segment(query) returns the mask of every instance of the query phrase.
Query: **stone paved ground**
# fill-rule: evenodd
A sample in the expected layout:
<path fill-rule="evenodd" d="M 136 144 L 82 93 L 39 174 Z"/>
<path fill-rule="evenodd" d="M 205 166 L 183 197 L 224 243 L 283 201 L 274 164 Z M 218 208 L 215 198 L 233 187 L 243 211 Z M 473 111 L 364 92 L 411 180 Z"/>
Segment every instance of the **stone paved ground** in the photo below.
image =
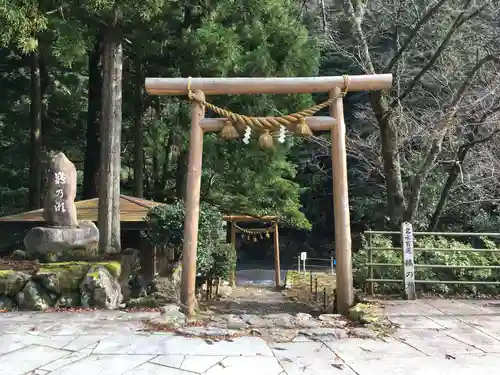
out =
<path fill-rule="evenodd" d="M 259 337 L 242 337 L 227 341 L 215 341 L 177 336 L 171 333 L 154 333 L 142 331 L 142 319 L 156 317 L 159 313 L 132 313 L 103 311 L 80 313 L 0 313 L 0 375 L 40 374 L 63 375 L 93 374 L 108 375 L 130 374 L 141 375 L 189 375 L 198 374 L 217 375 L 221 374 L 252 375 L 321 375 L 326 374 L 365 375 L 420 374 L 429 375 L 497 373 L 500 366 L 500 304 L 478 301 L 421 300 L 414 302 L 399 301 L 386 303 L 385 312 L 391 321 L 401 326 L 397 331 L 384 339 L 334 338 L 330 335 L 323 336 L 300 334 L 290 343 L 267 343 Z"/>

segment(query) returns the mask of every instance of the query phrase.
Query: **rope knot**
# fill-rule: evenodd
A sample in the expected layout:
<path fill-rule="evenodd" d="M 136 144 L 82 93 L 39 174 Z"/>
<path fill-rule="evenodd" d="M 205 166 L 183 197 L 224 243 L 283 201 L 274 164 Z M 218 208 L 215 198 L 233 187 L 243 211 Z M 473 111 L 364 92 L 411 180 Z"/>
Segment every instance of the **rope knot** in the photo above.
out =
<path fill-rule="evenodd" d="M 191 81 L 192 77 L 189 76 L 188 79 L 187 87 L 188 93 L 187 95 L 190 100 L 196 100 L 195 95 L 191 88 Z"/>

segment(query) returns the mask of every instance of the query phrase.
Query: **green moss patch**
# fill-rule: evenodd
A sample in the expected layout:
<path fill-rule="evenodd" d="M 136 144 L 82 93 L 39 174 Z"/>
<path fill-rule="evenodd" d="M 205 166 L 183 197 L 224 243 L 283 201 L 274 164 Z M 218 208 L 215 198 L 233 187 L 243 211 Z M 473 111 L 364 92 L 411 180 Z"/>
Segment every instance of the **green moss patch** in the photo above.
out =
<path fill-rule="evenodd" d="M 116 261 L 87 262 L 83 261 L 73 261 L 71 262 L 42 263 L 41 265 L 40 272 L 60 271 L 65 270 L 69 270 L 78 271 L 84 269 L 86 273 L 91 266 L 97 265 L 105 267 L 113 276 L 118 277 L 121 272 L 121 266 L 120 262 Z"/>
<path fill-rule="evenodd" d="M 94 264 L 103 266 L 115 277 L 119 277 L 121 273 L 121 266 L 120 262 L 116 261 L 107 261 L 103 262 L 98 262 Z"/>
<path fill-rule="evenodd" d="M 92 266 L 100 266 L 104 267 L 115 277 L 119 277 L 121 270 L 120 262 L 114 261 L 94 262 L 75 261 L 71 262 L 43 263 L 37 275 L 33 277 L 37 279 L 47 288 L 57 293 L 69 293 L 79 289 L 80 284 Z"/>
<path fill-rule="evenodd" d="M 358 303 L 350 308 L 348 314 L 348 318 L 353 321 L 363 324 L 375 323 L 379 322 L 382 318 L 381 314 L 377 306 L 367 303 Z"/>
<path fill-rule="evenodd" d="M 87 262 L 65 262 L 63 263 L 50 263 L 42 264 L 40 270 L 33 278 L 38 281 L 47 289 L 59 294 L 72 292 L 78 289 L 81 282 L 88 270 L 90 266 Z"/>
<path fill-rule="evenodd" d="M 296 281 L 296 280 L 301 278 L 301 274 L 298 271 L 294 270 L 288 270 L 285 277 L 286 287 L 290 288 L 291 287 L 293 286 Z"/>
<path fill-rule="evenodd" d="M 10 270 L 0 270 L 0 278 L 2 278 L 12 274 L 18 271 Z"/>

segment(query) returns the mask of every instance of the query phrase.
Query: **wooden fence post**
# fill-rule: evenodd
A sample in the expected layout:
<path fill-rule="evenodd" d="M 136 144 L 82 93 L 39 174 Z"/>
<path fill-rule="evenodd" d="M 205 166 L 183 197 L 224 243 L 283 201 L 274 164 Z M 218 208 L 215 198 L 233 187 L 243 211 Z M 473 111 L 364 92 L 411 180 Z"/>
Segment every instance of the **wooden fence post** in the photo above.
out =
<path fill-rule="evenodd" d="M 415 283 L 414 251 L 414 238 L 413 233 L 412 224 L 407 222 L 401 223 L 401 241 L 403 252 L 403 269 L 404 291 L 404 298 L 408 300 L 416 300 Z"/>

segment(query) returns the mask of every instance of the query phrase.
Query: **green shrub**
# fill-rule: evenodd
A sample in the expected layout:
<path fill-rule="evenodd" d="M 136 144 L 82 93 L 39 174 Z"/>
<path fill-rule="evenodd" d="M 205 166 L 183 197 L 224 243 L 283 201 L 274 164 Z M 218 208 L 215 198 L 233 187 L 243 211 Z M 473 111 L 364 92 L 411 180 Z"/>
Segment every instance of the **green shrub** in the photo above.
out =
<path fill-rule="evenodd" d="M 223 279 L 228 280 L 232 270 L 236 264 L 236 253 L 233 249 L 231 244 L 224 243 L 219 245 L 215 250 L 212 256 L 214 260 L 213 267 L 210 273 L 215 276 Z"/>
<path fill-rule="evenodd" d="M 482 266 L 500 266 L 500 254 L 496 252 L 433 251 L 416 251 L 414 260 L 416 265 Z M 439 268 L 415 267 L 415 280 L 466 281 L 500 281 L 500 270 L 495 269 Z M 465 294 L 469 295 L 486 294 L 500 294 L 500 285 L 446 284 L 422 284 L 416 283 L 417 292 L 444 294 Z M 373 267 L 373 278 L 378 279 L 403 279 L 402 264 L 402 251 L 388 250 L 390 251 L 372 251 L 372 263 L 389 263 L 398 265 L 390 267 Z M 453 239 L 436 236 L 428 236 L 424 237 L 416 237 L 414 248 L 465 249 L 474 249 L 471 244 Z M 354 259 L 355 272 L 354 277 L 355 283 L 360 287 L 364 286 L 368 277 L 368 267 L 364 266 L 368 259 L 367 240 L 363 237 L 363 247 L 355 254 Z M 401 293 L 403 288 L 403 283 L 375 283 L 375 291 L 380 294 Z M 371 246 L 376 248 L 387 247 L 392 247 L 392 238 L 377 235 L 371 237 Z M 494 249 L 498 246 L 492 241 L 482 237 L 480 248 L 485 249 Z"/>
<path fill-rule="evenodd" d="M 222 215 L 217 208 L 206 203 L 201 203 L 198 232 L 197 261 L 197 273 L 201 276 L 221 277 L 226 278 L 229 272 L 227 270 L 234 266 L 236 260 L 231 247 L 225 243 L 226 237 L 225 224 L 222 219 Z M 154 245 L 162 246 L 174 249 L 175 257 L 179 259 L 182 253 L 185 210 L 183 201 L 178 201 L 173 204 L 156 206 L 151 209 L 145 219 L 148 225 L 148 229 L 145 233 L 146 238 Z"/>

